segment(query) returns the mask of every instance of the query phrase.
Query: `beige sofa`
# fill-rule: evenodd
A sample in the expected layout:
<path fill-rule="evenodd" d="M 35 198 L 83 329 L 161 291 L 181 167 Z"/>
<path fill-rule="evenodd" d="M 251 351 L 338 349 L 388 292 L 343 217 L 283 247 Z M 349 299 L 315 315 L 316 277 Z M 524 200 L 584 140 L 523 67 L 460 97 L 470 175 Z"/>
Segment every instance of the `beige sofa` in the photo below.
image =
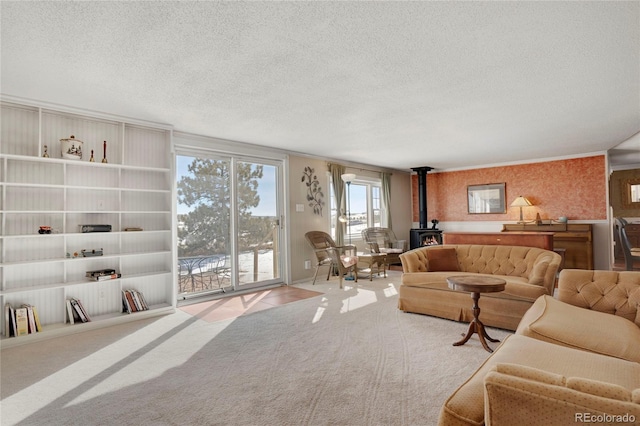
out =
<path fill-rule="evenodd" d="M 589 271 L 585 270 L 563 270 L 560 274 L 558 286 L 558 300 L 546 295 L 539 298 L 524 316 L 514 335 L 509 336 L 475 373 L 452 394 L 442 407 L 438 425 L 563 425 L 580 423 L 601 424 L 640 424 L 640 272 Z"/>
<path fill-rule="evenodd" d="M 482 294 L 480 299 L 481 319 L 485 325 L 515 330 L 524 314 L 539 296 L 553 294 L 556 276 L 562 257 L 554 252 L 538 248 L 515 246 L 483 245 L 441 245 L 421 247 L 404 253 L 400 256 L 403 269 L 402 281 L 399 290 L 398 309 L 408 312 L 425 314 L 460 321 L 470 322 L 473 318 L 472 303 L 469 293 L 449 289 L 446 278 L 450 276 L 475 274 L 499 277 L 506 281 L 506 288 L 503 292 Z"/>

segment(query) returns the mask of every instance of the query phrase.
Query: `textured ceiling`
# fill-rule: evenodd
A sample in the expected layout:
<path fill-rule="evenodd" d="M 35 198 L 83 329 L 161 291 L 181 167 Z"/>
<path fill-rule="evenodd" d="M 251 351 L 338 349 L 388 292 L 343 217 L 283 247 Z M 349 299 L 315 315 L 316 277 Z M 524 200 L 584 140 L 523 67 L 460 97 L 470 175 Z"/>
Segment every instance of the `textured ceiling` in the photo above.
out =
<path fill-rule="evenodd" d="M 640 132 L 640 2 L 15 2 L 1 1 L 1 93 L 171 124 L 176 130 L 327 157 L 397 169 L 428 165 L 440 170 L 606 151 Z"/>

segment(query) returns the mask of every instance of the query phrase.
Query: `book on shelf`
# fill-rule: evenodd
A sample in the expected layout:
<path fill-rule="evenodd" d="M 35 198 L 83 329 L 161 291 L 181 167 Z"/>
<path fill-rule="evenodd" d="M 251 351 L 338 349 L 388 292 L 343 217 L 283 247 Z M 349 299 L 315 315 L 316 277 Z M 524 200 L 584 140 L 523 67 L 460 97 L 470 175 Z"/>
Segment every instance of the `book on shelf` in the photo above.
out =
<path fill-rule="evenodd" d="M 70 324 L 74 324 L 75 323 L 75 319 L 74 309 L 71 304 L 71 302 L 68 298 L 66 301 L 67 320 Z"/>
<path fill-rule="evenodd" d="M 114 274 L 105 275 L 101 275 L 95 276 L 90 278 L 91 281 L 104 281 L 116 279 L 121 278 L 122 274 L 118 273 L 112 273 Z"/>
<path fill-rule="evenodd" d="M 70 298 L 69 300 L 76 316 L 81 322 L 88 322 L 91 320 L 87 313 L 82 304 L 78 299 L 74 298 Z"/>
<path fill-rule="evenodd" d="M 10 312 L 11 307 L 10 303 L 6 302 L 5 305 L 4 325 L 3 334 L 6 337 L 10 337 L 12 333 L 11 324 L 11 310 Z"/>
<path fill-rule="evenodd" d="M 110 268 L 107 268 L 103 269 L 89 271 L 86 271 L 86 272 L 85 276 L 90 278 L 91 277 L 92 277 L 115 274 L 117 270 Z"/>
<path fill-rule="evenodd" d="M 142 293 L 136 290 L 132 289 L 122 290 L 123 312 L 130 313 L 134 313 L 140 311 L 148 310 L 148 306 L 146 302 Z"/>
<path fill-rule="evenodd" d="M 23 308 L 27 309 L 27 313 L 28 323 L 29 333 L 34 333 L 38 331 L 36 327 L 36 324 L 34 315 L 33 306 L 27 304 L 23 304 L 22 307 Z"/>
<path fill-rule="evenodd" d="M 36 307 L 31 305 L 31 307 L 35 321 L 36 329 L 37 332 L 41 332 L 42 330 L 42 326 L 39 317 Z"/>
<path fill-rule="evenodd" d="M 29 329 L 27 309 L 25 308 L 15 308 L 15 318 L 17 330 L 16 336 L 20 336 L 29 334 Z"/>
<path fill-rule="evenodd" d="M 17 327 L 15 314 L 15 310 L 12 305 L 11 307 L 10 305 L 10 311 L 11 315 L 10 319 L 11 325 L 11 331 L 13 336 L 17 336 Z"/>
<path fill-rule="evenodd" d="M 32 305 L 27 304 L 23 304 L 19 307 L 14 308 L 8 301 L 5 305 L 5 320 L 3 332 L 4 336 L 7 337 L 26 335 L 42 331 L 42 327 L 40 321 L 36 308 Z"/>

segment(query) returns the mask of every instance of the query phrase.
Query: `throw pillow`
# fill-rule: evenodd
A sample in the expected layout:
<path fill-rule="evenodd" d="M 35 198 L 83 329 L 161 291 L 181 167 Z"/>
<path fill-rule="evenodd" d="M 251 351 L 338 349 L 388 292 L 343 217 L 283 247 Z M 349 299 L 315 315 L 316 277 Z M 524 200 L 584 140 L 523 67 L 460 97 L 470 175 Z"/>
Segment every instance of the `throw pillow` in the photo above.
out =
<path fill-rule="evenodd" d="M 428 262 L 428 272 L 453 271 L 460 271 L 456 249 L 454 248 L 436 248 L 426 250 L 426 255 Z"/>

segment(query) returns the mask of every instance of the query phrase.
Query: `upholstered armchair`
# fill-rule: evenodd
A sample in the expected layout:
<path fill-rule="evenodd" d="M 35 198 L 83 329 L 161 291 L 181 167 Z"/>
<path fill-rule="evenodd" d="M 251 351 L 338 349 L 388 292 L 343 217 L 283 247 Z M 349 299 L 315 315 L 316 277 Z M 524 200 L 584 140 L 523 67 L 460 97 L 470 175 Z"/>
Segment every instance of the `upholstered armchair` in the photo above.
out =
<path fill-rule="evenodd" d="M 400 255 L 401 254 L 408 250 L 408 244 L 406 240 L 398 240 L 394 232 L 390 228 L 371 227 L 363 230 L 362 233 L 363 239 L 367 245 L 368 249 L 371 253 L 386 253 L 386 261 L 387 265 L 397 264 L 401 264 Z"/>

